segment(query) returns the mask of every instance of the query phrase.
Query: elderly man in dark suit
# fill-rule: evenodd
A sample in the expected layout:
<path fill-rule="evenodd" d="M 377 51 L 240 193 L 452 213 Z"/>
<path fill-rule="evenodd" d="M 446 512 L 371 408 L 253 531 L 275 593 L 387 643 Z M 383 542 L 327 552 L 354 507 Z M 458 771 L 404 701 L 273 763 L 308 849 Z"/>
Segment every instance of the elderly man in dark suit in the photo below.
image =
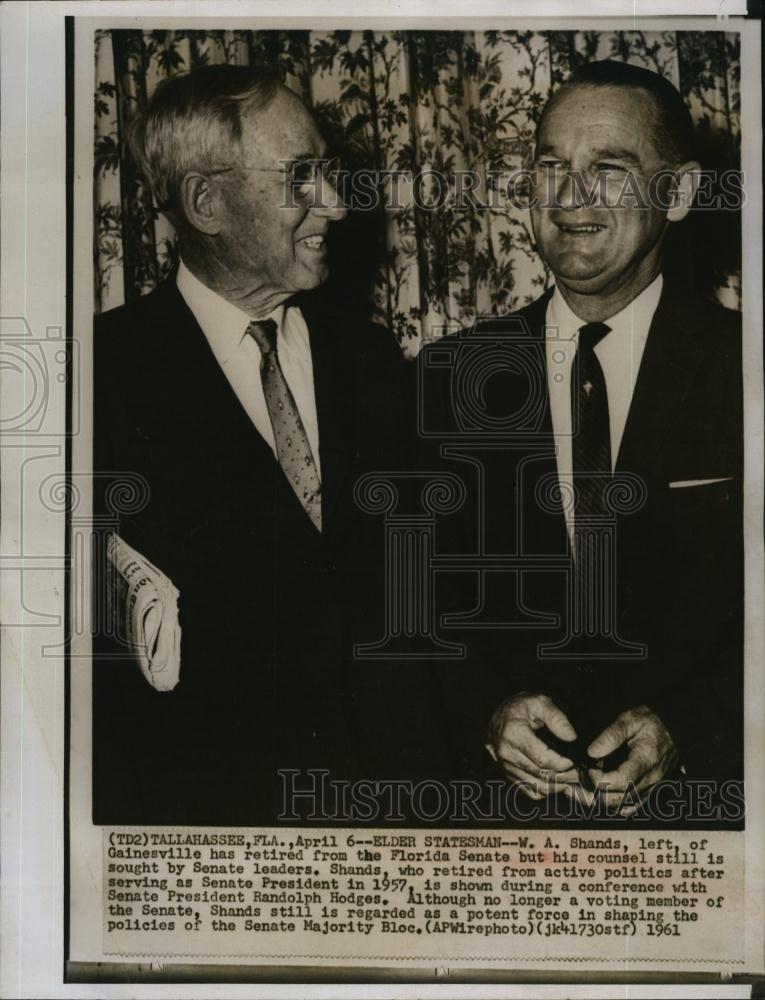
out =
<path fill-rule="evenodd" d="M 387 763 L 395 775 L 406 736 L 422 726 L 406 724 L 407 712 L 424 703 L 406 691 L 398 668 L 392 685 L 384 668 L 352 663 L 353 641 L 375 638 L 380 615 L 382 543 L 375 520 L 361 514 L 353 500 L 353 484 L 362 472 L 402 465 L 401 444 L 411 432 L 403 404 L 403 359 L 390 334 L 324 303 L 314 291 L 328 277 L 327 229 L 345 216 L 319 130 L 304 104 L 269 73 L 234 67 L 209 67 L 161 84 L 132 132 L 131 143 L 157 201 L 176 227 L 181 266 L 151 294 L 99 317 L 95 329 L 95 433 L 96 512 L 107 516 L 109 474 L 138 473 L 149 487 L 148 504 L 120 520 L 119 536 L 172 581 L 180 593 L 181 679 L 173 691 L 155 691 L 129 659 L 110 657 L 112 639 L 96 636 L 94 678 L 94 811 L 97 822 L 162 823 L 274 823 L 282 809 L 279 769 L 298 769 L 297 787 L 311 786 L 305 770 L 327 768 L 332 778 L 349 778 Z"/>
<path fill-rule="evenodd" d="M 478 657 L 443 672 L 464 759 L 483 743 L 506 775 L 539 803 L 559 793 L 588 804 L 595 786 L 606 804 L 629 814 L 665 778 L 740 779 L 742 775 L 742 400 L 739 316 L 699 297 L 661 272 L 666 233 L 689 213 L 698 174 L 692 122 L 680 95 L 668 81 L 646 70 L 608 60 L 583 66 L 549 101 L 538 124 L 530 210 L 537 248 L 555 277 L 554 287 L 516 316 L 489 321 L 450 340 L 456 355 L 490 340 L 495 378 L 486 374 L 474 397 L 485 409 L 486 427 L 513 427 L 510 448 L 482 452 L 480 537 L 462 535 L 465 551 L 526 554 L 527 568 L 485 579 L 470 624 L 490 623 L 492 607 L 524 626 L 495 631 L 486 666 L 476 667 Z M 447 394 L 433 386 L 427 350 L 424 361 L 424 419 L 460 432 L 459 380 Z M 557 620 L 563 633 L 548 628 Z"/>

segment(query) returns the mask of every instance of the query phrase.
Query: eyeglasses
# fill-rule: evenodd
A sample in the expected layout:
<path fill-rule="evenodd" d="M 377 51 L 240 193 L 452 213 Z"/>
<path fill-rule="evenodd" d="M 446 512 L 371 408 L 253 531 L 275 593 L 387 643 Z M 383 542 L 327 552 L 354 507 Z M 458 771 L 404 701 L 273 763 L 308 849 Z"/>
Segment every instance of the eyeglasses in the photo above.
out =
<path fill-rule="evenodd" d="M 241 170 L 281 174 L 284 178 L 285 182 L 299 194 L 301 189 L 308 189 L 313 192 L 319 174 L 332 185 L 335 189 L 341 181 L 343 172 L 341 159 L 337 156 L 326 158 L 305 158 L 281 161 L 280 168 L 266 168 L 244 165 L 236 165 L 205 171 L 209 175 L 213 175 L 225 173 L 237 170 Z"/>

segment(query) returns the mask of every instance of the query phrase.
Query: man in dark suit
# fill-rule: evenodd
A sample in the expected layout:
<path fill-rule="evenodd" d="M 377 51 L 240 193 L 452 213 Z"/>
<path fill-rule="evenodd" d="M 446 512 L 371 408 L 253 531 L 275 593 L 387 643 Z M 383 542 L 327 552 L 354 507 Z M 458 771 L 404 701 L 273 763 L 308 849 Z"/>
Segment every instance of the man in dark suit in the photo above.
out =
<path fill-rule="evenodd" d="M 646 70 L 610 61 L 585 65 L 550 99 L 538 124 L 530 209 L 537 247 L 555 277 L 555 286 L 516 316 L 488 321 L 424 352 L 422 419 L 445 428 L 444 440 L 479 443 L 483 428 L 508 430 L 502 447 L 482 450 L 472 509 L 457 522 L 464 552 L 523 555 L 522 569 L 484 575 L 472 616 L 462 616 L 463 625 L 495 625 L 494 631 L 467 633 L 476 650 L 487 633 L 495 639 L 483 656 L 444 670 L 444 683 L 464 763 L 480 773 L 475 751 L 483 744 L 508 778 L 539 803 L 561 795 L 591 806 L 594 786 L 602 803 L 628 816 L 670 777 L 723 781 L 742 778 L 743 581 L 742 558 L 742 399 L 739 315 L 697 297 L 662 272 L 662 251 L 668 228 L 680 224 L 691 206 L 699 167 L 694 158 L 692 121 L 679 94 L 669 82 Z M 442 381 L 432 355 L 445 346 L 481 382 Z M 664 808 L 655 795 L 654 816 Z"/>
<path fill-rule="evenodd" d="M 297 769 L 296 786 L 311 786 L 306 770 L 326 768 L 336 780 L 404 765 L 406 740 L 427 723 L 406 724 L 407 714 L 425 703 L 407 692 L 402 674 L 351 662 L 353 643 L 377 638 L 383 552 L 378 522 L 360 512 L 353 500 L 353 484 L 362 472 L 400 466 L 402 443 L 410 432 L 403 403 L 401 353 L 389 333 L 322 303 L 315 291 L 328 275 L 326 240 L 329 225 L 346 214 L 325 161 L 325 143 L 304 104 L 269 74 L 232 67 L 209 67 L 160 85 L 130 139 L 157 202 L 176 227 L 181 266 L 151 294 L 99 317 L 95 328 L 95 513 L 109 518 L 109 486 L 125 472 L 143 477 L 149 502 L 119 519 L 118 536 L 171 580 L 180 594 L 181 663 L 179 684 L 169 691 L 154 690 L 124 651 L 115 659 L 113 638 L 94 637 L 94 813 L 97 823 L 275 823 L 283 808 L 279 769 Z M 331 817 L 334 799 L 322 811 Z"/>

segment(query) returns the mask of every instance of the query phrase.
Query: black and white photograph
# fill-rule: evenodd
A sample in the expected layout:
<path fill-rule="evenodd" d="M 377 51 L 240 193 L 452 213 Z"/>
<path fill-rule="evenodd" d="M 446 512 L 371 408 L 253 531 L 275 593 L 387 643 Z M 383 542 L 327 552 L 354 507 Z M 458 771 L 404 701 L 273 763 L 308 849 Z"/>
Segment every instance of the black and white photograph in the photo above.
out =
<path fill-rule="evenodd" d="M 268 995 L 354 995 L 444 995 L 549 984 L 550 996 L 698 987 L 698 996 L 748 995 L 765 977 L 763 399 L 760 20 L 744 3 L 708 17 L 652 8 L 451 12 L 296 7 L 284 12 L 248 1 L 159 3 L 3 5 L 1 380 L 3 637 L 3 996 L 160 996 L 175 984 L 189 996 Z"/>
<path fill-rule="evenodd" d="M 439 823 L 651 816 L 662 824 L 743 822 L 743 415 L 741 329 L 740 45 L 735 32 L 114 30 L 95 33 L 94 261 L 95 281 L 93 455 L 102 572 L 93 652 L 95 822 L 277 825 L 280 819 Z M 477 791 L 470 809 L 454 792 Z"/>

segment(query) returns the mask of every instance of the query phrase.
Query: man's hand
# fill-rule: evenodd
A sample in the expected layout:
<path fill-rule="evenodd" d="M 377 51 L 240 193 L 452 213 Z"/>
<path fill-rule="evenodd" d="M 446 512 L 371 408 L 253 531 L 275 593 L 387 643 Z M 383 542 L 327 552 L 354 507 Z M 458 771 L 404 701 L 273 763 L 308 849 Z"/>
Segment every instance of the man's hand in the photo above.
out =
<path fill-rule="evenodd" d="M 535 800 L 568 788 L 569 784 L 578 782 L 578 774 L 571 760 L 550 749 L 535 733 L 545 726 L 557 737 L 567 742 L 575 740 L 577 735 L 567 717 L 548 696 L 523 692 L 501 704 L 492 717 L 489 728 L 489 741 L 485 747 L 496 762 L 500 763 L 507 778 L 520 784 L 523 791 Z"/>
<path fill-rule="evenodd" d="M 616 770 L 607 772 L 597 769 L 590 769 L 590 774 L 600 797 L 607 805 L 619 808 L 624 800 L 624 794 L 628 789 L 637 791 L 640 798 L 677 763 L 678 757 L 672 738 L 660 718 L 646 705 L 622 712 L 613 723 L 600 733 L 588 748 L 588 755 L 596 760 L 607 757 L 624 744 L 630 749 L 627 758 Z M 619 809 L 621 815 L 629 815 L 635 812 L 639 806 L 632 800 Z"/>

